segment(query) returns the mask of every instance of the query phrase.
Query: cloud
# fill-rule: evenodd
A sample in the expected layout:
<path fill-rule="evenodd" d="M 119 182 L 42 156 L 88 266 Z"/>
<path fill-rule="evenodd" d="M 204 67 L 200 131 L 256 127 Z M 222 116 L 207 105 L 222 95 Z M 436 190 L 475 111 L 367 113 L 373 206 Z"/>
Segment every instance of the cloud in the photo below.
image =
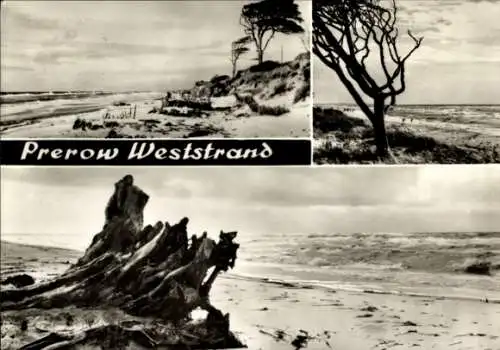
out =
<path fill-rule="evenodd" d="M 465 104 L 470 103 L 483 104 L 496 103 L 498 99 L 493 92 L 500 83 L 500 21 L 500 7 L 497 2 L 487 1 L 473 2 L 464 0 L 458 1 L 414 0 L 401 2 L 398 13 L 400 34 L 398 43 L 400 52 L 406 52 L 413 42 L 405 33 L 408 29 L 417 36 L 425 37 L 421 46 L 406 63 L 407 87 L 406 91 L 397 102 L 414 104 L 425 103 L 454 103 Z M 333 72 L 316 58 L 314 64 L 315 83 L 314 87 L 315 101 L 319 103 L 350 103 L 354 102 Z M 370 72 L 377 78 L 382 71 L 376 57 L 373 61 L 368 60 Z"/>
<path fill-rule="evenodd" d="M 184 87 L 191 86 L 195 81 L 230 72 L 231 68 L 228 58 L 231 42 L 244 34 L 238 20 L 244 1 L 223 1 L 205 2 L 173 1 L 109 1 L 105 2 L 83 1 L 56 2 L 52 1 L 12 1 L 2 5 L 2 60 L 5 66 L 29 67 L 33 70 L 32 74 L 18 70 L 8 71 L 9 79 L 3 82 L 7 90 L 62 90 L 73 89 L 88 90 L 99 89 L 136 90 L 138 85 L 145 89 L 165 88 L 169 83 Z M 267 59 L 279 59 L 283 44 L 284 60 L 290 60 L 304 50 L 298 37 L 277 35 L 266 53 Z M 253 45 L 252 51 L 241 63 L 241 68 L 255 63 L 249 58 L 255 55 Z M 307 8 L 307 2 L 302 2 L 300 8 Z M 165 79 L 165 72 L 174 73 Z M 310 15 L 305 14 L 305 19 L 310 21 Z M 122 72 L 127 72 L 126 80 Z M 185 77 L 179 77 L 182 71 Z"/>
<path fill-rule="evenodd" d="M 33 69 L 29 67 L 18 66 L 12 65 L 2 65 L 1 68 L 3 70 L 18 71 L 25 72 L 29 71 L 33 71 Z"/>
<path fill-rule="evenodd" d="M 113 183 L 126 174 L 134 174 L 136 184 L 152 197 L 145 211 L 145 223 L 153 223 L 159 220 L 177 221 L 184 216 L 192 218 L 192 232 L 216 232 L 220 229 L 235 229 L 250 232 L 314 232 L 318 233 L 347 232 L 411 232 L 493 230 L 499 226 L 500 190 L 495 184 L 500 182 L 500 166 L 429 166 L 424 167 L 280 168 L 210 168 L 195 167 L 189 168 L 146 168 L 134 167 L 84 168 L 2 167 L 2 232 L 20 232 L 83 233 L 87 240 L 102 226 L 104 205 L 113 191 Z"/>
<path fill-rule="evenodd" d="M 24 13 L 17 6 L 20 6 L 22 9 L 23 4 L 16 4 L 16 6 L 12 6 L 9 1 L 9 6 L 7 6 L 7 2 L 2 2 L 1 8 L 2 16 L 2 26 L 9 26 L 12 24 L 26 29 L 27 30 L 54 30 L 59 28 L 60 24 L 58 20 L 54 19 L 47 19 L 41 18 Z"/>
<path fill-rule="evenodd" d="M 170 55 L 191 54 L 195 53 L 200 56 L 204 56 L 213 53 L 217 54 L 221 51 L 209 51 L 221 47 L 225 43 L 220 40 L 215 40 L 206 44 L 194 47 L 178 47 L 157 45 L 139 44 L 131 44 L 112 42 L 72 42 L 70 46 L 63 43 L 51 43 L 46 47 L 36 53 L 33 60 L 35 63 L 48 64 L 59 64 L 63 61 L 68 62 L 75 62 L 86 59 L 118 58 L 133 57 L 141 57 L 155 55 L 166 57 Z"/>
<path fill-rule="evenodd" d="M 149 191 L 159 193 L 168 197 L 185 198 L 199 198 L 216 201 L 221 199 L 239 202 L 276 206 L 323 206 L 430 205 L 442 203 L 476 201 L 500 203 L 500 190 L 491 187 L 498 179 L 500 183 L 500 167 L 487 168 L 490 174 L 482 173 L 480 167 L 470 170 L 464 166 L 458 173 L 454 167 L 428 169 L 408 167 L 391 169 L 383 168 L 365 168 L 361 170 L 346 168 L 332 169 L 284 168 L 235 168 L 230 170 L 222 168 L 173 168 L 167 169 L 111 168 L 100 171 L 90 168 L 2 168 L 2 177 L 7 180 L 29 183 L 35 183 L 53 187 L 112 188 L 112 184 L 127 173 L 134 175 L 138 184 L 147 187 Z M 446 178 L 446 183 L 440 184 Z"/>

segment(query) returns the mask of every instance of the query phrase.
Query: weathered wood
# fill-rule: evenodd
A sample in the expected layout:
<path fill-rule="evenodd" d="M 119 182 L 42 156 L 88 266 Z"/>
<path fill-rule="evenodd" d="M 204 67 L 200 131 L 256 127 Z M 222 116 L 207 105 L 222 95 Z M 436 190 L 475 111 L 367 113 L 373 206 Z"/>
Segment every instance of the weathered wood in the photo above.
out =
<path fill-rule="evenodd" d="M 237 232 L 220 233 L 218 242 L 208 238 L 205 233 L 200 237 L 193 235 L 189 245 L 187 229 L 188 219 L 184 218 L 179 223 L 172 226 L 159 222 L 154 226 L 142 227 L 143 211 L 149 196 L 133 184 L 133 178 L 128 175 L 115 184 L 115 190 L 107 205 L 105 213 L 106 220 L 102 231 L 97 234 L 81 259 L 61 275 L 49 281 L 22 288 L 0 291 L 0 303 L 3 310 L 17 310 L 29 308 L 51 309 L 70 306 L 85 307 L 117 307 L 132 315 L 153 317 L 178 324 L 188 321 L 191 311 L 199 307 L 209 312 L 207 320 L 218 320 L 220 324 L 228 326 L 226 316 L 210 304 L 208 294 L 215 279 L 219 273 L 233 266 L 239 245 L 233 242 Z M 104 329 L 91 329 L 68 338 L 51 335 L 46 339 L 31 344 L 24 349 L 68 348 L 84 340 L 112 330 L 129 339 L 140 339 L 144 346 L 155 347 L 156 341 L 144 341 L 150 336 L 123 328 L 114 329 L 115 325 L 109 325 Z M 220 327 L 216 333 L 223 337 L 229 337 L 229 329 L 222 331 Z M 204 284 L 208 271 L 213 267 L 214 271 Z"/>

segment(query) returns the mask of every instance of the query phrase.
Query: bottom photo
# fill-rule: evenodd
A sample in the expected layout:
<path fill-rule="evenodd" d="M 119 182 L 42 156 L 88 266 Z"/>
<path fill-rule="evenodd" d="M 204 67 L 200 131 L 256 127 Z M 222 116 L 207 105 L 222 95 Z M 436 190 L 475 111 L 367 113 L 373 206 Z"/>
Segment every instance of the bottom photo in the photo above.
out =
<path fill-rule="evenodd" d="M 500 349 L 500 165 L 478 166 L 369 167 L 190 167 L 1 167 L 1 349 L 334 349 Z"/>

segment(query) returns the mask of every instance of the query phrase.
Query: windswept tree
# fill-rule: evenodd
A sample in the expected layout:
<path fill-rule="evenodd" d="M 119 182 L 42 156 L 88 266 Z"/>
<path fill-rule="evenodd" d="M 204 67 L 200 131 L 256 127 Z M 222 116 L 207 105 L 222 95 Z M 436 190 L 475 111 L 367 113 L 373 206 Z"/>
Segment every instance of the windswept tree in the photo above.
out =
<path fill-rule="evenodd" d="M 240 57 L 241 56 L 249 51 L 249 49 L 247 45 L 251 42 L 251 39 L 248 35 L 237 40 L 232 42 L 231 47 L 231 56 L 232 72 L 232 76 L 233 78 L 236 74 L 237 66 L 237 62 Z"/>
<path fill-rule="evenodd" d="M 314 0 L 313 5 L 313 52 L 327 66 L 334 71 L 373 126 L 378 156 L 382 159 L 388 159 L 392 158 L 388 142 L 385 124 L 385 116 L 390 107 L 395 105 L 397 96 L 405 92 L 405 65 L 408 59 L 421 45 L 423 38 L 417 38 L 408 30 L 408 36 L 412 41 L 412 45 L 405 54 L 401 54 L 398 48 L 397 8 L 395 0 Z M 376 71 L 370 71 L 367 64 L 369 60 L 371 64 L 375 60 L 380 68 Z M 377 79 L 381 74 L 383 79 Z M 366 102 L 366 96 L 371 103 Z"/>
<path fill-rule="evenodd" d="M 240 19 L 240 23 L 243 27 L 246 35 L 248 35 L 255 44 L 257 55 L 257 60 L 260 65 L 263 61 L 264 53 L 276 33 L 289 34 L 295 34 L 305 32 L 301 25 L 303 21 L 298 6 L 294 0 L 262 0 L 260 1 L 247 4 L 243 6 Z"/>

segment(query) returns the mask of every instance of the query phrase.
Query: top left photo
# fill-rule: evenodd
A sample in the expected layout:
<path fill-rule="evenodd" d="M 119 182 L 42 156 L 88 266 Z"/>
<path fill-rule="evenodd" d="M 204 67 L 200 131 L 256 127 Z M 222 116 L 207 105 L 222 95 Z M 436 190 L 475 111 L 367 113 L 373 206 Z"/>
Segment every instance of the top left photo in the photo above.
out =
<path fill-rule="evenodd" d="M 1 91 L 0 138 L 309 138 L 311 134 L 312 101 L 310 84 L 311 2 L 298 0 L 221 1 L 29 1 L 18 0 L 1 2 Z"/>

